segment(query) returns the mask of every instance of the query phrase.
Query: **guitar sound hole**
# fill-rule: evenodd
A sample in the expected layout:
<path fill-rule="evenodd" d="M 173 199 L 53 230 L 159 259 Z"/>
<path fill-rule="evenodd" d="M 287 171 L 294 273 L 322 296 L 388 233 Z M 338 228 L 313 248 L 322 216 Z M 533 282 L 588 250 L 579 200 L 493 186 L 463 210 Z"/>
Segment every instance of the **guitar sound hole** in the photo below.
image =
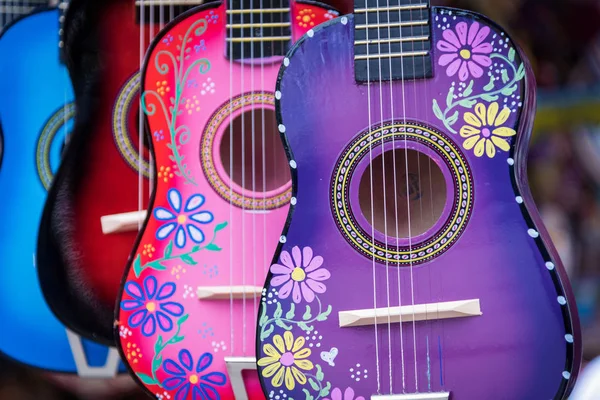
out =
<path fill-rule="evenodd" d="M 268 192 L 280 188 L 288 183 L 291 179 L 287 160 L 276 124 L 274 111 L 269 109 L 254 109 L 236 116 L 224 132 L 220 147 L 220 154 L 224 169 L 229 177 L 234 183 L 251 192 Z"/>
<path fill-rule="evenodd" d="M 414 150 L 396 149 L 387 151 L 373 159 L 371 166 L 367 166 L 361 178 L 359 189 L 359 201 L 361 210 L 368 222 L 372 224 L 376 230 L 388 236 L 402 238 L 415 237 L 428 231 L 436 224 L 443 212 L 446 202 L 447 191 L 445 178 L 439 166 L 425 154 Z M 408 163 L 408 172 L 406 167 Z"/>

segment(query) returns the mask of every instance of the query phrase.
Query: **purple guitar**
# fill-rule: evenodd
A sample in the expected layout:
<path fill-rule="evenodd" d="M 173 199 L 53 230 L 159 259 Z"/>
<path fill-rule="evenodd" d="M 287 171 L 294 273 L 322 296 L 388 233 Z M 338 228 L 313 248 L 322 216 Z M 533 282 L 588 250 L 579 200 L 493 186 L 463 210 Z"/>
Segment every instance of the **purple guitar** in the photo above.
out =
<path fill-rule="evenodd" d="M 320 400 L 464 400 L 487 399 L 531 400 L 566 399 L 572 388 L 581 365 L 581 340 L 578 317 L 568 278 L 537 212 L 527 185 L 526 154 L 535 109 L 535 81 L 523 52 L 496 24 L 477 14 L 446 8 L 431 8 L 426 0 L 356 0 L 354 14 L 337 18 L 308 32 L 288 54 L 280 71 L 276 93 L 278 122 L 286 148 L 294 184 L 289 219 L 270 268 L 258 316 L 257 363 L 263 390 L 269 399 Z"/>

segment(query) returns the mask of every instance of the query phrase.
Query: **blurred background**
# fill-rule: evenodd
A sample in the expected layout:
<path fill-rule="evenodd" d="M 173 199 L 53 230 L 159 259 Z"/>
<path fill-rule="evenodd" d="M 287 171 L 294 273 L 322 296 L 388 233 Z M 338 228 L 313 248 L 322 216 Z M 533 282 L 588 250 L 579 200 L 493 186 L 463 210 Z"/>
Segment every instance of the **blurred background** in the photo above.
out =
<path fill-rule="evenodd" d="M 432 0 L 432 5 L 456 7 L 483 13 L 502 26 L 525 51 L 533 64 L 538 86 L 538 107 L 534 132 L 530 148 L 528 172 L 532 191 L 537 205 L 566 266 L 575 292 L 583 330 L 584 344 L 584 365 L 600 355 L 600 313 L 598 308 L 600 285 L 600 0 Z M 145 395 L 133 388 L 131 393 L 120 397 L 99 387 L 87 386 L 83 392 L 72 382 L 60 381 L 0 359 L 0 399 L 98 399 L 102 397 L 114 399 L 146 399 Z M 351 12 L 352 0 L 329 0 L 325 3 L 339 7 L 343 13 Z M 122 389 L 113 381 L 112 389 Z"/>

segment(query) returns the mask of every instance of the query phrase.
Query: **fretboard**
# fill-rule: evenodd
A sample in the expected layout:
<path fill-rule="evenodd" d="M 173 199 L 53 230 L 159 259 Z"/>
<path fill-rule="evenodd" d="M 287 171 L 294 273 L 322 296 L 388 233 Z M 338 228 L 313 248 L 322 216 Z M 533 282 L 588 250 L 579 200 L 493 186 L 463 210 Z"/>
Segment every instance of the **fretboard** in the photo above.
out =
<path fill-rule="evenodd" d="M 0 0 L 0 32 L 7 25 L 21 16 L 29 14 L 37 8 L 44 6 L 48 6 L 48 0 Z"/>
<path fill-rule="evenodd" d="M 157 24 L 163 23 L 167 23 L 174 19 L 181 14 L 206 2 L 203 0 L 136 0 L 136 24 L 143 20 L 146 24 L 152 21 Z"/>
<path fill-rule="evenodd" d="M 266 58 L 276 56 L 284 56 L 288 51 L 291 41 L 291 29 L 289 0 L 227 0 L 227 32 L 226 55 L 232 60 Z"/>
<path fill-rule="evenodd" d="M 355 77 L 357 82 L 419 79 L 431 77 L 432 73 L 430 10 L 429 0 L 355 0 L 354 16 L 355 30 L 354 55 L 355 61 Z"/>

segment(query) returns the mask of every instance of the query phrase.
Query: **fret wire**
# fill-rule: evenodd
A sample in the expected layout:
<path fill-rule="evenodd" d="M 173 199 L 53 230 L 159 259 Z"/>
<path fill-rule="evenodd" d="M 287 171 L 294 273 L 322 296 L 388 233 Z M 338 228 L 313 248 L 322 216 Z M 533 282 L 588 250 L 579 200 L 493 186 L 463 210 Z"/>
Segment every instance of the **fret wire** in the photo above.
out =
<path fill-rule="evenodd" d="M 245 42 L 256 42 L 267 41 L 265 42 L 272 41 L 282 41 L 291 40 L 291 36 L 275 36 L 271 37 L 267 36 L 268 37 L 260 37 L 248 38 L 250 37 L 242 38 L 226 38 L 227 43 L 228 42 L 238 43 Z"/>
<path fill-rule="evenodd" d="M 377 12 L 388 11 L 401 11 L 418 10 L 427 8 L 427 4 L 421 4 L 417 5 L 394 6 L 384 7 L 377 7 L 365 9 L 366 8 L 359 8 L 354 10 L 354 14 L 363 13 Z"/>
<path fill-rule="evenodd" d="M 248 14 L 252 13 L 255 14 L 264 13 L 262 14 L 269 13 L 279 13 L 288 12 L 291 10 L 288 8 L 272 8 L 274 9 L 252 10 L 227 10 L 226 13 L 229 14 Z"/>
<path fill-rule="evenodd" d="M 137 0 L 135 3 L 136 6 L 147 6 L 158 5 L 158 6 L 165 5 L 170 5 L 168 6 L 176 5 L 174 6 L 181 5 L 200 5 L 204 4 L 204 0 L 145 0 L 141 1 Z"/>
<path fill-rule="evenodd" d="M 416 51 L 412 52 L 403 52 L 399 53 L 379 54 L 359 55 L 355 55 L 354 60 L 366 60 L 379 58 L 381 59 L 403 57 L 412 57 L 425 56 L 429 54 L 429 51 Z"/>
<path fill-rule="evenodd" d="M 398 27 L 417 26 L 428 25 L 429 21 L 427 20 L 423 20 L 419 21 L 396 22 L 393 23 L 373 24 L 368 24 L 356 25 L 354 29 L 365 29 L 369 28 L 370 29 L 377 28 Z"/>
<path fill-rule="evenodd" d="M 369 39 L 369 41 L 365 40 L 355 40 L 354 43 L 356 45 L 362 45 L 382 43 L 389 43 L 408 42 L 421 41 L 425 41 L 429 40 L 429 36 L 420 36 L 416 37 L 403 37 L 399 38 L 377 39 Z"/>
<path fill-rule="evenodd" d="M 290 27 L 291 24 L 288 22 L 285 23 L 262 23 L 264 24 L 256 23 L 232 24 L 228 24 L 227 23 L 226 28 L 234 28 L 238 29 L 245 28 L 269 28 L 286 27 Z"/>

